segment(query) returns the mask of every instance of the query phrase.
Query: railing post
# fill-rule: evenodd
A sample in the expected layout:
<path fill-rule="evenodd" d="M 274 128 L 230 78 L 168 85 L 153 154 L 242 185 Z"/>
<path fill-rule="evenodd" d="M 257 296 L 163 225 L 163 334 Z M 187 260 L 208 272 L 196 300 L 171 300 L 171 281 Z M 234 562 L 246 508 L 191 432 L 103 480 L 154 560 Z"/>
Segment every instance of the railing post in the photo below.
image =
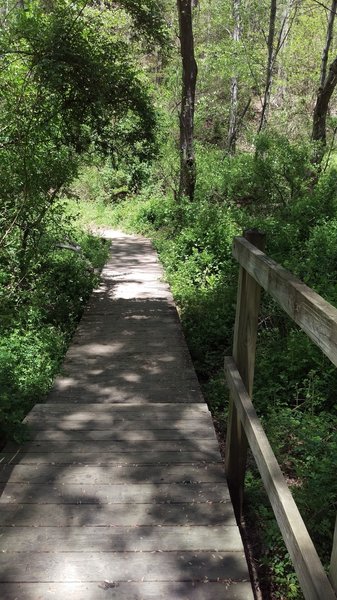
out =
<path fill-rule="evenodd" d="M 330 565 L 329 574 L 330 581 L 333 588 L 337 595 L 337 517 L 336 519 L 335 529 L 334 531 L 333 546 Z"/>
<path fill-rule="evenodd" d="M 233 345 L 233 358 L 249 395 L 252 396 L 255 361 L 255 355 L 261 287 L 246 271 L 243 267 L 240 267 L 238 285 L 237 301 Z M 237 519 L 240 521 L 242 516 L 244 483 L 247 455 L 247 440 L 232 398 L 230 398 L 228 424 L 226 440 L 226 453 L 225 464 L 228 483 L 232 501 Z M 251 243 L 261 250 L 265 249 L 265 234 L 254 229 L 244 231 L 244 237 Z"/>

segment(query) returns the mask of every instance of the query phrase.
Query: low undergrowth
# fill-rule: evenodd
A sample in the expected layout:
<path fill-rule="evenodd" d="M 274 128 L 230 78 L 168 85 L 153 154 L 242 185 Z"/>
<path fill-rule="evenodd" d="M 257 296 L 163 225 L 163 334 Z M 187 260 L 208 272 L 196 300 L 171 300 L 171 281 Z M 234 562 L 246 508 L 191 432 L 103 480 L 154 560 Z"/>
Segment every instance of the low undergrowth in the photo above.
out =
<path fill-rule="evenodd" d="M 23 283 L 13 278 L 3 265 L 1 272 L 2 282 L 0 301 L 1 318 L 0 357 L 0 444 L 10 437 L 20 441 L 24 435 L 25 431 L 21 421 L 34 404 L 42 399 L 48 391 L 58 370 L 85 303 L 97 279 L 96 271 L 100 269 L 106 261 L 108 248 L 104 241 L 87 234 L 72 230 L 72 239 L 62 245 L 63 237 L 56 239 L 50 231 L 43 243 L 48 250 L 44 255 L 37 254 Z"/>

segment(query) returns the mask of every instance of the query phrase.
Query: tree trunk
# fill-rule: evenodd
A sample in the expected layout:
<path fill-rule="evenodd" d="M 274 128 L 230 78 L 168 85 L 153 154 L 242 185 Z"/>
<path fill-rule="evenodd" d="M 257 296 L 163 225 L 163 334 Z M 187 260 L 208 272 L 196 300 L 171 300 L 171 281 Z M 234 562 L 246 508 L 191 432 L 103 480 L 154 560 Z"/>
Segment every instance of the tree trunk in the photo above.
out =
<path fill-rule="evenodd" d="M 322 56 L 320 80 L 320 85 L 317 96 L 313 117 L 312 141 L 320 142 L 321 148 L 315 153 L 314 162 L 319 163 L 323 157 L 324 149 L 326 145 L 326 121 L 330 100 L 333 92 L 337 84 L 337 57 L 330 65 L 328 73 L 326 73 L 329 52 L 331 45 L 333 33 L 333 28 L 337 5 L 337 0 L 332 0 L 331 9 L 329 15 L 326 39 L 326 44 L 323 50 Z"/>
<path fill-rule="evenodd" d="M 274 56 L 274 50 L 275 28 L 276 22 L 277 4 L 277 0 L 271 0 L 270 9 L 269 30 L 267 43 L 268 51 L 268 56 L 266 77 L 266 81 L 261 117 L 258 132 L 259 134 L 265 126 L 267 121 L 269 110 L 271 90 L 273 76 Z"/>
<path fill-rule="evenodd" d="M 230 154 L 235 154 L 236 149 L 238 110 L 238 79 L 236 74 L 231 79 L 231 88 L 230 111 L 228 141 L 228 150 Z M 233 31 L 234 53 L 234 58 L 237 58 L 236 46 L 240 40 L 240 0 L 233 0 L 233 10 L 234 26 Z"/>
<path fill-rule="evenodd" d="M 186 196 L 193 202 L 196 179 L 196 168 L 194 150 L 194 123 L 195 95 L 197 75 L 197 66 L 194 54 L 194 44 L 192 18 L 192 0 L 177 0 L 178 13 L 179 17 L 180 48 L 182 60 L 182 92 L 180 118 L 180 174 L 179 197 Z"/>
<path fill-rule="evenodd" d="M 326 145 L 326 121 L 329 104 L 332 94 L 337 84 L 337 58 L 335 58 L 330 67 L 323 87 L 319 89 L 315 106 L 313 120 L 313 124 L 312 137 L 313 141 L 321 142 L 323 147 Z"/>
<path fill-rule="evenodd" d="M 282 104 L 284 100 L 286 93 L 286 77 L 287 73 L 282 61 L 282 54 L 281 49 L 284 50 L 287 41 L 288 35 L 291 25 L 289 25 L 291 10 L 294 4 L 291 0 L 287 0 L 283 8 L 282 23 L 279 38 L 280 54 L 280 58 L 278 66 L 277 75 L 277 79 L 281 82 L 278 89 L 278 95 L 280 104 Z M 296 10 L 297 2 L 295 8 Z"/>
<path fill-rule="evenodd" d="M 269 31 L 267 43 L 268 51 L 268 55 L 266 79 L 266 83 L 263 102 L 262 106 L 262 110 L 258 133 L 264 128 L 267 123 L 269 113 L 271 92 L 273 80 L 274 71 L 276 60 L 281 50 L 285 44 L 296 16 L 300 0 L 288 0 L 284 8 L 279 31 L 276 39 L 277 0 L 271 0 L 270 10 Z M 293 9 L 292 17 L 290 16 Z"/>
<path fill-rule="evenodd" d="M 337 6 L 337 0 L 332 0 L 331 9 L 328 16 L 328 24 L 326 36 L 326 44 L 323 50 L 322 55 L 321 65 L 320 84 L 320 88 L 323 88 L 326 78 L 327 67 L 328 57 L 332 41 L 333 35 L 333 30 L 335 17 Z"/>

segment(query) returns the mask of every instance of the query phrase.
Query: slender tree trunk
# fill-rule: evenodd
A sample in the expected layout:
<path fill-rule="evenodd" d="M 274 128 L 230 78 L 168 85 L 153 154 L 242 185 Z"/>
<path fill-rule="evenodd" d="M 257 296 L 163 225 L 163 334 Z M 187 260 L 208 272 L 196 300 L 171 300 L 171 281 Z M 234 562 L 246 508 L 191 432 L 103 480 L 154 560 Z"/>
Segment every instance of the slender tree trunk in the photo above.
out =
<path fill-rule="evenodd" d="M 322 55 L 321 65 L 320 82 L 320 88 L 323 88 L 326 80 L 327 68 L 328 58 L 333 36 L 333 30 L 335 17 L 337 6 L 337 0 L 332 0 L 331 9 L 328 16 L 328 24 L 326 36 L 326 44 L 323 50 Z"/>
<path fill-rule="evenodd" d="M 280 58 L 278 66 L 277 75 L 278 80 L 281 81 L 278 91 L 278 95 L 281 103 L 283 103 L 286 93 L 286 70 L 283 63 L 282 58 L 282 54 L 281 49 L 284 50 L 287 40 L 290 27 L 289 22 L 291 11 L 293 4 L 292 0 L 287 0 L 283 8 L 282 23 L 281 29 L 279 37 L 280 51 Z"/>
<path fill-rule="evenodd" d="M 236 149 L 238 110 L 238 78 L 235 74 L 231 79 L 231 88 L 230 111 L 228 141 L 228 150 L 230 154 L 235 154 Z M 237 58 L 236 46 L 240 40 L 240 0 L 233 0 L 233 10 L 234 26 L 233 31 L 234 53 L 234 58 Z"/>
<path fill-rule="evenodd" d="M 326 121 L 329 104 L 332 94 L 337 84 L 337 58 L 331 63 L 331 64 L 323 87 L 319 89 L 314 112 L 313 121 L 312 140 L 321 142 L 324 147 L 326 144 Z"/>
<path fill-rule="evenodd" d="M 259 134 L 263 128 L 264 128 L 267 122 L 269 110 L 270 103 L 270 99 L 273 76 L 274 56 L 274 50 L 275 28 L 276 24 L 277 2 L 276 0 L 271 0 L 270 9 L 269 30 L 267 43 L 268 51 L 268 55 L 266 77 L 266 81 L 261 117 L 258 132 Z"/>
<path fill-rule="evenodd" d="M 194 54 L 194 45 L 192 15 L 192 0 L 177 0 L 177 4 L 179 19 L 180 43 L 180 48 L 182 60 L 182 92 L 180 116 L 180 173 L 179 196 L 186 196 L 193 202 L 196 179 L 196 167 L 194 149 L 194 121 L 195 97 L 197 74 L 197 66 Z"/>
<path fill-rule="evenodd" d="M 280 28 L 276 39 L 277 0 L 271 0 L 270 11 L 269 30 L 267 43 L 268 51 L 268 56 L 266 78 L 266 83 L 263 102 L 262 106 L 262 110 L 258 133 L 264 128 L 267 123 L 269 114 L 271 93 L 274 71 L 276 60 L 287 39 L 296 16 L 300 0 L 290 0 L 284 8 Z M 292 15 L 290 14 L 293 9 Z"/>
<path fill-rule="evenodd" d="M 322 53 L 322 57 L 320 79 L 320 85 L 317 96 L 313 117 L 312 141 L 321 142 L 321 148 L 315 153 L 314 162 L 319 163 L 323 156 L 326 143 L 326 122 L 330 99 L 337 84 L 337 58 L 332 62 L 327 73 L 327 67 L 329 52 L 332 43 L 333 29 L 337 5 L 337 0 L 332 0 L 328 23 L 326 39 L 326 43 Z"/>

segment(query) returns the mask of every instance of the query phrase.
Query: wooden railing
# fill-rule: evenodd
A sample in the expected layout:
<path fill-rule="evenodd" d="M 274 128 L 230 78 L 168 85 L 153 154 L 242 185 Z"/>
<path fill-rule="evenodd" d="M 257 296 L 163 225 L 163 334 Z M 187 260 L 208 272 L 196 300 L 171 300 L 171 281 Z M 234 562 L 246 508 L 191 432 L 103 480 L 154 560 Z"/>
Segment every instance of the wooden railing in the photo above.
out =
<path fill-rule="evenodd" d="M 233 346 L 233 357 L 225 357 L 225 373 L 230 392 L 230 401 L 226 451 L 226 472 L 232 500 L 237 518 L 241 520 L 248 444 L 249 443 L 281 532 L 296 571 L 306 600 L 336 600 L 337 582 L 337 520 L 335 529 L 329 576 L 327 576 L 276 459 L 251 400 L 253 386 L 258 318 L 261 288 L 265 289 L 337 367 L 337 309 L 286 270 L 264 254 L 264 235 L 256 230 L 248 230 L 240 237 L 234 239 L 233 255 L 240 264 L 236 315 Z"/>

